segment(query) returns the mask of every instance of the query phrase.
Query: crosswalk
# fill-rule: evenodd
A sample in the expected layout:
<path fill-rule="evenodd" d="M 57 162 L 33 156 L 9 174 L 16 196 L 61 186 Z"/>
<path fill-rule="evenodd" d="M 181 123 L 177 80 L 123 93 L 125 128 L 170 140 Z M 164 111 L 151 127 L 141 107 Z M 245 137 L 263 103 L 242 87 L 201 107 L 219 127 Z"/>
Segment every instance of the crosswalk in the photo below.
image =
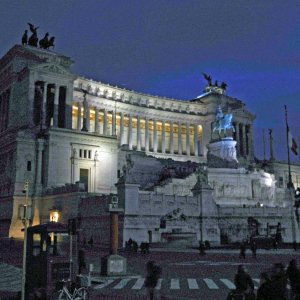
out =
<path fill-rule="evenodd" d="M 21 291 L 22 271 L 21 269 L 4 263 L 0 263 L 0 290 L 3 291 L 7 291 L 16 292 Z"/>
<path fill-rule="evenodd" d="M 203 288 L 207 288 L 211 290 L 226 289 L 235 289 L 235 285 L 231 279 L 225 278 L 214 279 L 210 278 L 186 278 L 182 279 L 176 278 L 164 279 L 166 278 L 160 278 L 155 289 L 158 290 L 163 289 L 161 288 L 172 290 L 179 290 L 183 288 L 185 289 L 187 288 L 190 290 L 199 290 Z M 107 279 L 103 278 L 102 282 L 97 284 L 93 285 L 93 289 L 99 290 L 106 288 L 116 290 L 127 289 L 138 290 L 145 289 L 145 278 L 113 278 Z M 258 277 L 253 279 L 256 290 L 259 285 L 259 281 Z"/>

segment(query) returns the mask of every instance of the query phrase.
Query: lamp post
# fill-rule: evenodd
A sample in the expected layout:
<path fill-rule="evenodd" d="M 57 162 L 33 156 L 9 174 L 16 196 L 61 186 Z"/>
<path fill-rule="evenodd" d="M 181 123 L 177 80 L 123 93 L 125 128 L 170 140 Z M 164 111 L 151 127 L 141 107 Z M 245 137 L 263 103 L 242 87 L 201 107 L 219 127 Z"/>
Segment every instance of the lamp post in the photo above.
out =
<path fill-rule="evenodd" d="M 24 233 L 23 252 L 23 262 L 22 275 L 21 300 L 25 300 L 25 296 L 26 290 L 25 286 L 26 282 L 26 261 L 27 241 L 27 235 L 28 221 L 30 220 L 31 212 L 31 208 L 28 204 L 29 180 L 26 180 L 24 186 L 24 190 L 22 191 L 26 193 L 25 199 L 25 203 L 23 206 L 22 217 L 22 221 L 24 225 Z"/>

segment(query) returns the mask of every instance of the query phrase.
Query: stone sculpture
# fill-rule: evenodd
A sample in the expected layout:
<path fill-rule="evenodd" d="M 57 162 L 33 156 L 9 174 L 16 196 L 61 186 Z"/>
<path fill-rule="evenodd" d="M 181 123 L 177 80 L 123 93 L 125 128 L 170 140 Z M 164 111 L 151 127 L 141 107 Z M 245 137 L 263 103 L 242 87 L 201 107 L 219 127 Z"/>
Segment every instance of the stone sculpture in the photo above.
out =
<path fill-rule="evenodd" d="M 219 137 L 222 131 L 223 130 L 225 137 L 226 135 L 226 131 L 230 129 L 232 129 L 234 133 L 235 131 L 234 127 L 232 124 L 232 114 L 223 114 L 221 107 L 218 107 L 216 113 L 216 118 L 214 123 L 213 121 L 213 132 L 216 131 L 218 131 Z"/>

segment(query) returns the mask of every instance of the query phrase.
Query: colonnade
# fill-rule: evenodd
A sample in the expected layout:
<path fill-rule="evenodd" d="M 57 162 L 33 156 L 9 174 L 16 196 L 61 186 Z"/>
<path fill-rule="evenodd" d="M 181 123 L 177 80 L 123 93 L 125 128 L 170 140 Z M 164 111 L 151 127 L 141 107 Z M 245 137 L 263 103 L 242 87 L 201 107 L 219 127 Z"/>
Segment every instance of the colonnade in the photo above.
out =
<path fill-rule="evenodd" d="M 130 150 L 134 149 L 140 151 L 168 154 L 189 155 L 198 156 L 202 154 L 202 126 L 198 124 L 192 124 L 189 122 L 182 122 L 182 120 L 173 120 L 144 116 L 146 115 L 133 114 L 111 110 L 96 108 L 92 108 L 88 105 L 83 106 L 80 101 L 77 106 L 73 107 L 73 128 L 82 131 L 92 132 L 97 134 L 110 135 L 117 135 L 120 146 L 127 144 Z"/>
<path fill-rule="evenodd" d="M 252 126 L 253 125 L 236 122 L 234 122 L 233 125 L 235 129 L 234 136 L 233 136 L 237 143 L 236 150 L 237 148 L 237 155 L 240 156 L 248 156 L 253 154 L 253 141 L 252 139 L 253 135 L 252 130 Z"/>

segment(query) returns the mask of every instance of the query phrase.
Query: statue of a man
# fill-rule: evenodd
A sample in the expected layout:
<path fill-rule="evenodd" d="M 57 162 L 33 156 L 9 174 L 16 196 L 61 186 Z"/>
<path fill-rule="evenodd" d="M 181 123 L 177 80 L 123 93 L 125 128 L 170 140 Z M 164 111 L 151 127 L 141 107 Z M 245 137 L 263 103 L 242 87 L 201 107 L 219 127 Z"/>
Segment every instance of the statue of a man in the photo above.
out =
<path fill-rule="evenodd" d="M 216 125 L 219 126 L 220 124 L 220 120 L 224 118 L 224 115 L 222 110 L 220 106 L 218 106 L 216 110 L 216 115 L 215 119 L 216 121 Z"/>

